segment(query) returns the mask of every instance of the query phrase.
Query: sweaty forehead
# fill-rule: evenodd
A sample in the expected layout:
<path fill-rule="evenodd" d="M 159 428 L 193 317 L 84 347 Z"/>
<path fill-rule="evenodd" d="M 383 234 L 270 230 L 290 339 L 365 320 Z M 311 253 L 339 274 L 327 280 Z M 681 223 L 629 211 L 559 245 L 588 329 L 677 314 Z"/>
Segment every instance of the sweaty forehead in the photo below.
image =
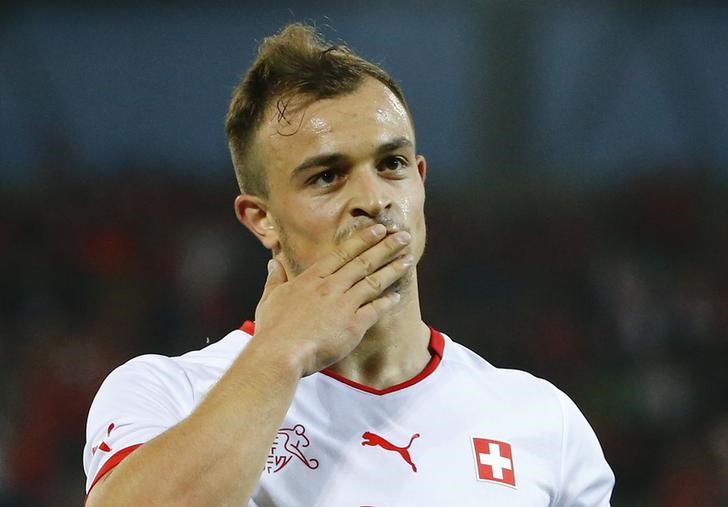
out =
<path fill-rule="evenodd" d="M 268 159 L 268 163 L 274 162 L 271 158 L 276 159 L 305 154 L 301 153 L 321 149 L 340 149 L 342 144 L 366 141 L 373 143 L 386 141 L 386 137 L 408 137 L 414 142 L 414 134 L 408 112 L 393 92 L 381 82 L 368 78 L 353 92 L 327 99 L 313 101 L 304 96 L 278 101 L 269 108 L 257 136 L 258 153 Z"/>

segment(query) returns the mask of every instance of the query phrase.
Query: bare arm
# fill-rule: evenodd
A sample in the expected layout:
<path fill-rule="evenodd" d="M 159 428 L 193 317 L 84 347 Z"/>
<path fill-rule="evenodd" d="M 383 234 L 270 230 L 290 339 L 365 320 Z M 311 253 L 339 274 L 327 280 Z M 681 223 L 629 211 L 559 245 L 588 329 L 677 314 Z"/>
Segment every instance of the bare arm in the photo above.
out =
<path fill-rule="evenodd" d="M 397 293 L 382 296 L 383 290 L 400 277 L 413 262 L 411 256 L 397 258 L 409 240 L 407 232 L 385 237 L 385 227 L 377 224 L 342 243 L 336 251 L 321 259 L 293 280 L 288 281 L 283 268 L 273 260 L 264 292 L 256 313 L 256 334 L 230 368 L 190 416 L 136 450 L 94 486 L 87 499 L 86 507 L 125 505 L 186 505 L 205 506 L 246 505 L 258 482 L 269 448 L 292 401 L 299 379 L 324 368 L 346 356 L 361 340 L 365 332 L 399 300 Z"/>

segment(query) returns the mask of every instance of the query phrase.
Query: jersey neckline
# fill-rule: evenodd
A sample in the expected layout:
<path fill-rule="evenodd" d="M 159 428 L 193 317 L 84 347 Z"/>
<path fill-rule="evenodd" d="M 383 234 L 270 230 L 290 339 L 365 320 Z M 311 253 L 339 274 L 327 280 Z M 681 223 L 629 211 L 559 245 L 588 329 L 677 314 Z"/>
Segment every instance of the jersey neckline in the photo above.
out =
<path fill-rule="evenodd" d="M 349 379 L 327 368 L 318 372 L 342 383 L 359 390 L 372 394 L 379 395 L 383 395 L 405 389 L 414 385 L 425 379 L 435 371 L 439 365 L 443 357 L 445 341 L 443 335 L 432 327 L 428 326 L 430 330 L 430 339 L 428 347 L 431 357 L 429 361 L 423 370 L 412 378 L 398 384 L 382 389 L 378 389 Z M 255 322 L 247 320 L 239 329 L 252 336 L 255 330 Z"/>

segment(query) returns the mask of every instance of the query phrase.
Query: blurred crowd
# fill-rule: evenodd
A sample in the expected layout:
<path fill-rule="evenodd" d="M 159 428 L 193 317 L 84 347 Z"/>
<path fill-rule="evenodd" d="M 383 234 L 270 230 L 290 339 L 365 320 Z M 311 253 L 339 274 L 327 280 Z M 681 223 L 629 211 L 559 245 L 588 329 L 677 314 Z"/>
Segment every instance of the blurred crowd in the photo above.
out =
<path fill-rule="evenodd" d="M 664 168 L 594 189 L 541 178 L 498 176 L 465 192 L 445 192 L 431 187 L 428 196 L 428 248 L 419 267 L 424 317 L 428 323 L 470 347 L 498 366 L 524 369 L 553 382 L 575 400 L 594 427 L 617 478 L 613 506 L 728 506 L 728 447 L 728 188 L 708 171 Z M 232 176 L 224 181 L 140 167 L 77 177 L 58 169 L 29 184 L 0 188 L 0 492 L 0 506 L 80 505 L 83 501 L 84 479 L 81 460 L 87 410 L 95 392 L 109 370 L 134 356 L 150 352 L 174 355 L 215 341 L 253 315 L 265 275 L 266 253 L 235 220 L 232 203 L 237 191 Z"/>

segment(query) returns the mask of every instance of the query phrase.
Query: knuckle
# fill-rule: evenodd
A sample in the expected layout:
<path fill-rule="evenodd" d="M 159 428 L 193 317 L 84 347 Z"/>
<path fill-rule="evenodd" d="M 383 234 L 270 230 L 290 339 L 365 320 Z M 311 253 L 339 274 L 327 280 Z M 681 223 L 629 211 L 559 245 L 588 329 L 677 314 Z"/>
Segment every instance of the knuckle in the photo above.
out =
<path fill-rule="evenodd" d="M 340 261 L 344 263 L 348 261 L 348 255 L 346 251 L 340 246 L 338 246 L 334 248 L 333 253 L 336 258 Z"/>
<path fill-rule="evenodd" d="M 332 288 L 331 284 L 326 281 L 321 281 L 316 288 L 316 293 L 321 297 L 325 297 L 332 293 Z"/>
<path fill-rule="evenodd" d="M 372 318 L 378 318 L 382 312 L 381 303 L 379 299 L 375 299 L 370 303 L 369 308 L 369 316 Z"/>
<path fill-rule="evenodd" d="M 365 273 L 370 273 L 373 271 L 373 267 L 371 262 L 365 256 L 361 255 L 355 258 L 361 265 Z"/>
<path fill-rule="evenodd" d="M 376 291 L 380 291 L 382 287 L 382 284 L 378 277 L 372 275 L 368 275 L 364 278 L 370 286 L 372 288 Z"/>
<path fill-rule="evenodd" d="M 405 245 L 394 237 L 390 237 L 388 242 L 388 247 L 391 252 L 394 252 L 399 250 L 403 248 Z"/>

